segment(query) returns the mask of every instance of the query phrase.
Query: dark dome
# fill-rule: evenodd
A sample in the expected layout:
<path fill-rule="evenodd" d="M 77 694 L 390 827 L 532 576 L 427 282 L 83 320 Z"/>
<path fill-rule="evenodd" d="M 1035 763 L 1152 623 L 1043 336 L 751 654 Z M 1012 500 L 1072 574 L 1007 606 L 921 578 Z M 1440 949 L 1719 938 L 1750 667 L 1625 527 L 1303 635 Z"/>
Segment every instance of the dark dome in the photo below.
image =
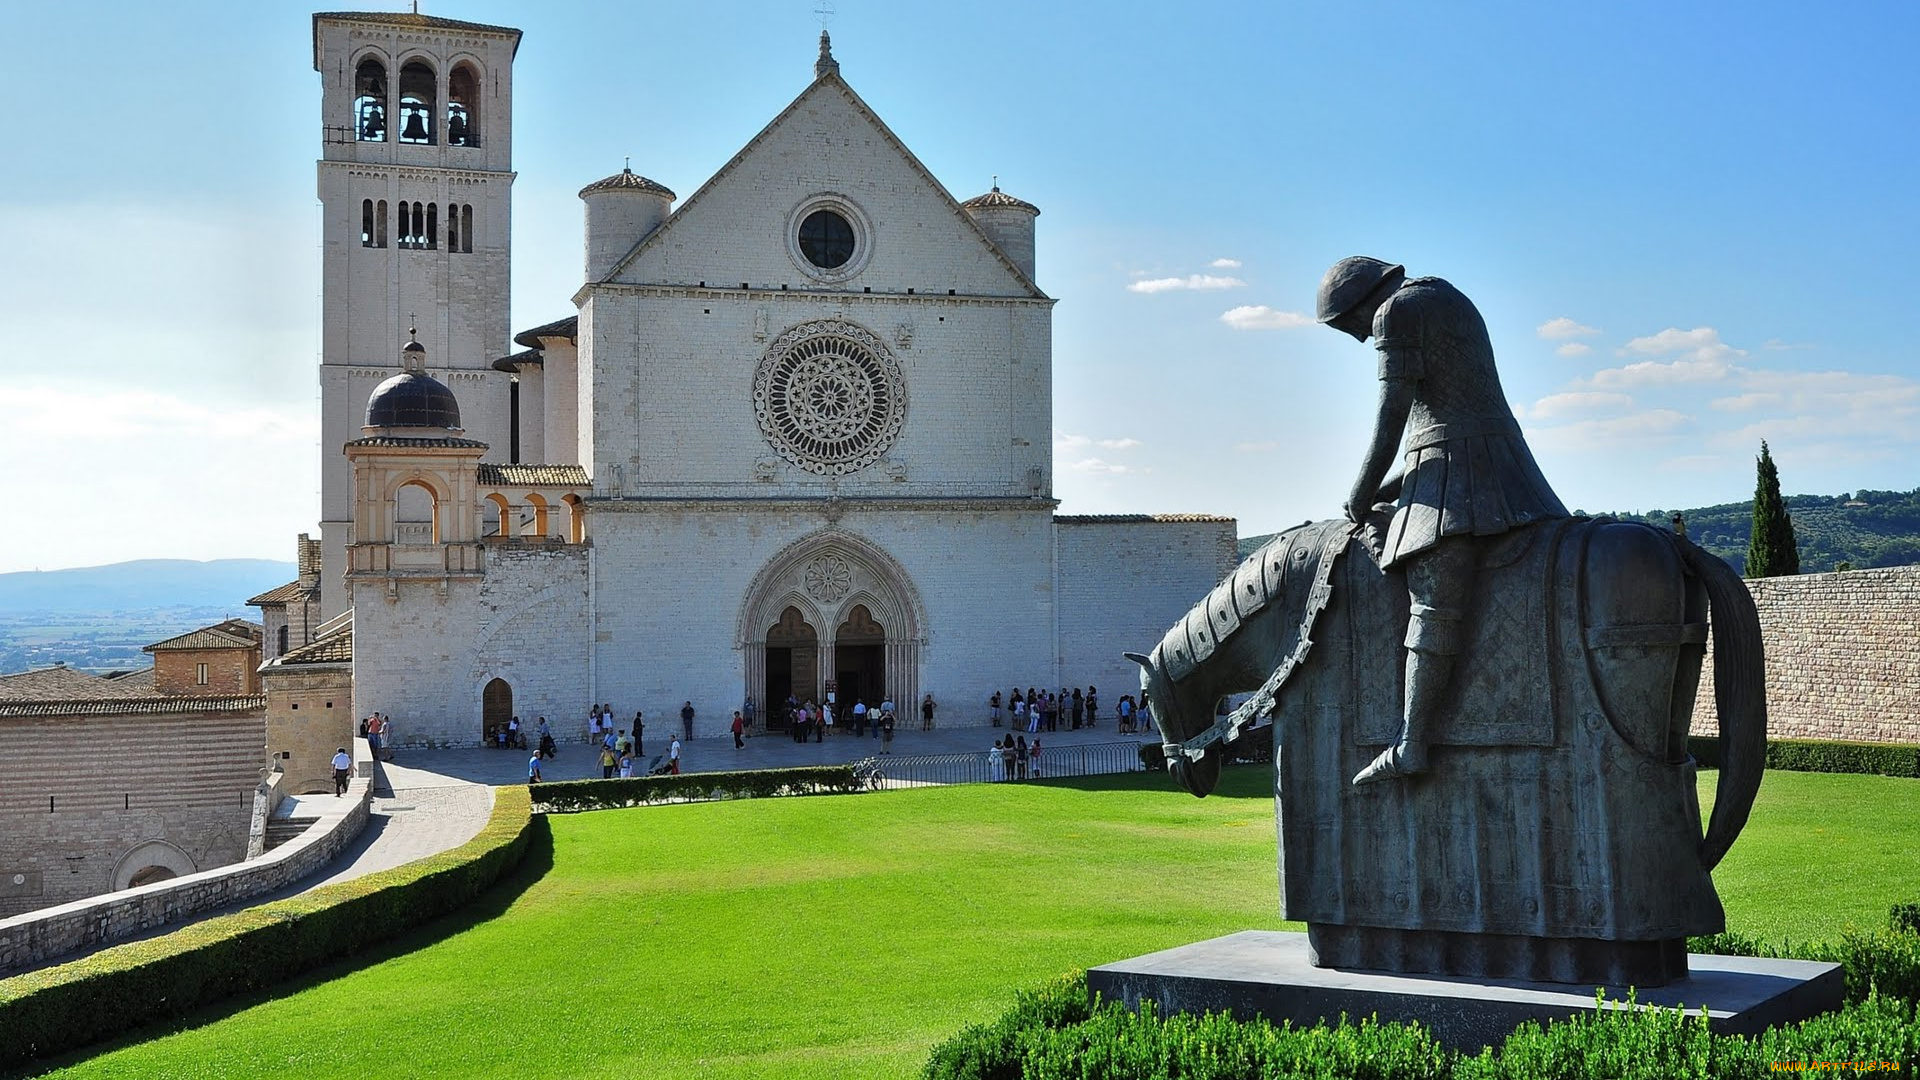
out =
<path fill-rule="evenodd" d="M 403 373 L 381 383 L 370 396 L 367 406 L 366 426 L 388 428 L 439 428 L 459 430 L 462 426 L 459 407 L 452 391 L 442 383 L 425 374 Z"/>

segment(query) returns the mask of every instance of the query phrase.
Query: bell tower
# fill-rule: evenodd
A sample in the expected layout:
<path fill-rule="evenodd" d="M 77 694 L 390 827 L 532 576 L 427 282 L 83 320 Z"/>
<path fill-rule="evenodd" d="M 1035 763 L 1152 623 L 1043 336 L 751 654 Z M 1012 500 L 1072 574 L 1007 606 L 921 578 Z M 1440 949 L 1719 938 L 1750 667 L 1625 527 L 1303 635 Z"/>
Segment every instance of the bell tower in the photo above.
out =
<path fill-rule="evenodd" d="M 509 447 L 509 375 L 491 366 L 509 350 L 509 259 L 512 122 L 512 62 L 522 35 L 519 30 L 408 13 L 336 12 L 313 16 L 314 63 L 322 82 L 318 192 L 323 211 L 321 508 L 323 617 L 330 618 L 349 606 L 344 578 L 354 526 L 353 472 L 341 448 L 360 434 L 362 410 L 374 388 L 396 374 L 391 347 L 414 326 L 434 365 L 432 374 L 459 395 L 470 436 L 494 447 Z"/>

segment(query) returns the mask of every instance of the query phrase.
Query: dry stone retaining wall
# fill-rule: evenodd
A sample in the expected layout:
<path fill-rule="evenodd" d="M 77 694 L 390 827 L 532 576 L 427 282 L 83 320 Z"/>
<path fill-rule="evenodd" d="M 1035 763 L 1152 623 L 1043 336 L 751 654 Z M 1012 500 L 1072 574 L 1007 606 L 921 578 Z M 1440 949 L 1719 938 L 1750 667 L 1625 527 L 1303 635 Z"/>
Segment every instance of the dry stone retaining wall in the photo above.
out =
<path fill-rule="evenodd" d="M 1920 565 L 1748 580 L 1758 610 L 1766 652 L 1766 685 L 1771 737 L 1902 743 L 1920 743 Z M 1693 733 L 1711 734 L 1718 730 L 1712 690 L 1712 659 L 1709 653 L 1694 711 Z"/>

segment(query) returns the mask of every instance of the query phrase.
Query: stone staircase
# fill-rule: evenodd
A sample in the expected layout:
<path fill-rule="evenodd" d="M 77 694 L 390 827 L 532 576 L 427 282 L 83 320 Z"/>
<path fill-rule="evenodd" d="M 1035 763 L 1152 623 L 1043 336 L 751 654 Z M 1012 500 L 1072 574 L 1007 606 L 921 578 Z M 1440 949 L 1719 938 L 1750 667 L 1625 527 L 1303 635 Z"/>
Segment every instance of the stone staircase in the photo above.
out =
<path fill-rule="evenodd" d="M 319 819 L 311 817 L 275 817 L 268 821 L 265 839 L 264 850 L 270 851 L 288 842 L 302 834 L 307 828 Z"/>

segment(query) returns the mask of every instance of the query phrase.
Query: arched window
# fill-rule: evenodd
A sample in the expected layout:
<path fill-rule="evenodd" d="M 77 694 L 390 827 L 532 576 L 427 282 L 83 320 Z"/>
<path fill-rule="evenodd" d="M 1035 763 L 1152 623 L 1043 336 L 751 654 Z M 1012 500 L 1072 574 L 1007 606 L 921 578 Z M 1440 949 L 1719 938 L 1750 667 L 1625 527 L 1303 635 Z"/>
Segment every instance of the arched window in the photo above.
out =
<path fill-rule="evenodd" d="M 549 506 L 545 498 L 536 493 L 531 493 L 527 496 L 528 516 L 522 518 L 523 531 L 522 535 L 544 538 L 548 535 L 549 521 Z"/>
<path fill-rule="evenodd" d="M 399 142 L 415 144 L 432 144 L 436 142 L 435 128 L 437 113 L 436 75 L 432 68 L 421 60 L 409 61 L 402 67 L 399 80 L 400 100 L 399 104 L 401 124 Z"/>
<path fill-rule="evenodd" d="M 473 250 L 473 208 L 471 204 L 464 204 L 460 209 L 461 224 L 460 228 L 461 238 L 460 252 L 470 254 Z"/>
<path fill-rule="evenodd" d="M 353 125 L 356 141 L 383 141 L 387 138 L 386 111 L 387 96 L 385 67 L 378 59 L 369 58 L 361 62 L 356 70 L 353 106 Z"/>
<path fill-rule="evenodd" d="M 420 233 L 425 237 L 425 246 L 429 249 L 437 249 L 438 239 L 437 203 L 427 203 L 426 208 L 426 214 L 424 230 Z"/>
<path fill-rule="evenodd" d="M 395 497 L 395 542 L 403 544 L 427 544 L 440 542 L 439 513 L 438 499 L 430 487 L 418 481 L 410 481 L 397 491 Z"/>
<path fill-rule="evenodd" d="M 286 625 L 282 625 L 277 628 L 277 644 L 276 655 L 283 655 L 289 651 L 290 627 Z"/>
<path fill-rule="evenodd" d="M 363 200 L 362 213 L 362 247 L 371 247 L 375 246 L 374 200 Z"/>
<path fill-rule="evenodd" d="M 479 81 L 473 66 L 462 64 L 453 69 L 449 82 L 449 98 L 447 110 L 447 141 L 450 146 L 480 146 L 478 122 Z"/>
<path fill-rule="evenodd" d="M 388 202 L 383 199 L 377 202 L 375 214 L 376 247 L 385 248 L 388 243 Z"/>
<path fill-rule="evenodd" d="M 584 543 L 586 528 L 586 514 L 584 502 L 577 495 L 569 494 L 563 497 L 563 502 L 569 507 L 569 543 Z"/>

